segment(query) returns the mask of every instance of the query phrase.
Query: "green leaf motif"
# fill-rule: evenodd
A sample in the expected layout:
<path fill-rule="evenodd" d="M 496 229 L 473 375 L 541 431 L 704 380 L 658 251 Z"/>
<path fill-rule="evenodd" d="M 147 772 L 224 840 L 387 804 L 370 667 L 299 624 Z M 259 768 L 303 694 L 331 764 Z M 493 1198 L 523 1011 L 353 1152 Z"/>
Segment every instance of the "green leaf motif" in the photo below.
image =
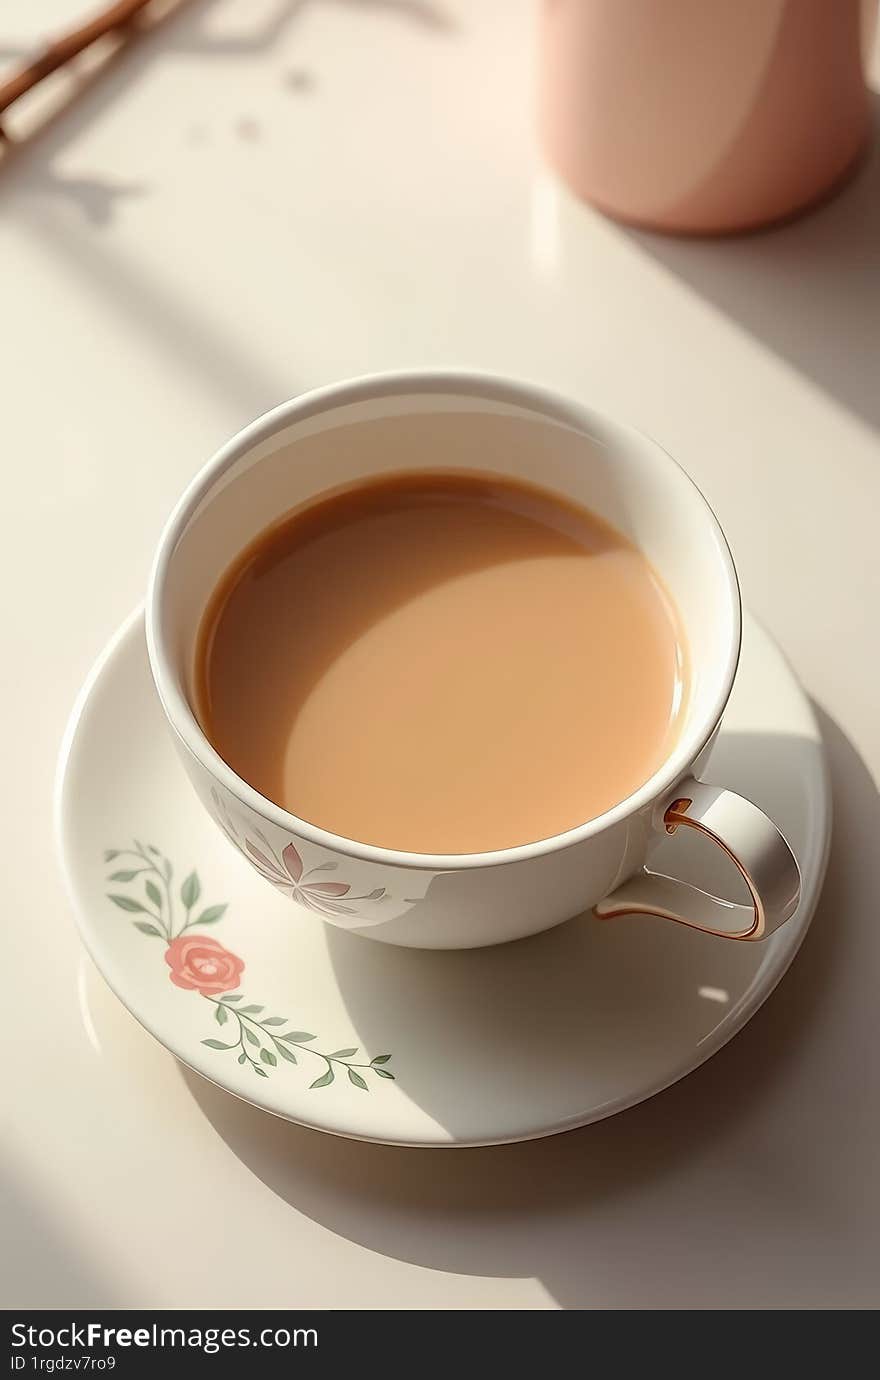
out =
<path fill-rule="evenodd" d="M 200 895 L 201 891 L 200 883 L 196 872 L 192 871 L 186 878 L 181 887 L 181 899 L 184 906 L 187 910 L 191 909 L 196 903 Z"/>
<path fill-rule="evenodd" d="M 193 923 L 198 926 L 213 924 L 219 921 L 227 909 L 227 904 L 220 904 L 211 906 L 205 909 Z"/>
<path fill-rule="evenodd" d="M 256 1019 L 268 1008 L 258 1004 L 239 1005 L 247 1000 L 241 991 L 211 997 L 216 1025 L 227 1026 L 230 1009 L 237 1018 L 236 1040 L 232 1043 L 209 1037 L 200 1042 L 214 1051 L 232 1051 L 239 1067 L 248 1063 L 258 1076 L 264 1078 L 282 1061 L 295 1065 L 310 1062 L 290 1046 L 303 1047 L 305 1053 L 323 1062 L 324 1071 L 309 1084 L 311 1089 L 326 1088 L 336 1081 L 336 1062 L 345 1068 L 350 1084 L 362 1091 L 371 1091 L 365 1073 L 372 1071 L 377 1077 L 393 1081 L 396 1076 L 383 1066 L 391 1060 L 391 1054 L 375 1055 L 367 1066 L 348 1063 L 358 1054 L 358 1047 L 345 1047 L 328 1054 L 306 1047 L 319 1037 L 304 1030 L 280 1031 L 289 1018 L 277 1015 Z M 173 904 L 170 885 L 174 872 L 171 862 L 154 843 L 146 847 L 137 839 L 126 849 L 108 849 L 102 854 L 107 865 L 118 858 L 138 858 L 138 866 L 124 865 L 107 878 L 114 883 L 130 884 L 145 874 L 143 901 L 121 893 L 105 893 L 117 908 L 130 914 L 147 914 L 152 920 L 132 920 L 139 933 L 169 942 L 173 937 Z M 196 869 L 187 874 L 178 891 L 187 916 L 180 931 L 219 923 L 228 910 L 227 903 L 205 906 L 194 920 L 190 918 L 203 892 Z M 305 877 L 337 871 L 339 864 L 331 859 L 305 871 Z M 387 897 L 387 890 L 380 886 L 361 899 L 373 901 Z M 318 890 L 344 890 L 337 883 L 316 883 Z"/>
<path fill-rule="evenodd" d="M 121 909 L 128 912 L 142 912 L 146 909 L 141 903 L 129 897 L 119 894 L 108 894 L 108 898 Z"/>

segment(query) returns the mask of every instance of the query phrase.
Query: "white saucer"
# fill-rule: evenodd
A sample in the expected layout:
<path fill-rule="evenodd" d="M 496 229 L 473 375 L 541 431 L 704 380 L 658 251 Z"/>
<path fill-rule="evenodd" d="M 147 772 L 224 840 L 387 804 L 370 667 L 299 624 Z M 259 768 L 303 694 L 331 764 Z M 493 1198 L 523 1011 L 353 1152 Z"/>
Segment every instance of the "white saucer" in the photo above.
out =
<path fill-rule="evenodd" d="M 145 1028 L 182 1061 L 224 1089 L 282 1117 L 337 1134 L 396 1144 L 451 1146 L 517 1141 L 565 1130 L 611 1115 L 659 1091 L 713 1055 L 751 1017 L 788 968 L 809 925 L 824 874 L 830 831 L 829 787 L 818 727 L 805 694 L 768 635 L 747 617 L 741 669 L 707 778 L 738 789 L 766 809 L 787 834 L 802 870 L 803 896 L 796 916 L 765 944 L 744 944 L 703 936 L 662 921 L 632 918 L 602 923 L 588 916 L 519 943 L 463 953 L 397 949 L 343 933 L 274 892 L 242 860 L 204 812 L 179 766 L 153 689 L 139 610 L 116 635 L 89 677 L 74 711 L 58 767 L 58 830 L 63 864 L 84 942 L 111 988 Z M 729 892 L 727 866 L 679 836 L 662 844 L 668 866 L 709 887 Z M 204 994 L 191 986 L 190 939 L 211 948 L 217 991 Z M 170 889 L 177 933 L 188 914 L 193 926 L 171 951 L 157 928 L 165 923 Z"/>

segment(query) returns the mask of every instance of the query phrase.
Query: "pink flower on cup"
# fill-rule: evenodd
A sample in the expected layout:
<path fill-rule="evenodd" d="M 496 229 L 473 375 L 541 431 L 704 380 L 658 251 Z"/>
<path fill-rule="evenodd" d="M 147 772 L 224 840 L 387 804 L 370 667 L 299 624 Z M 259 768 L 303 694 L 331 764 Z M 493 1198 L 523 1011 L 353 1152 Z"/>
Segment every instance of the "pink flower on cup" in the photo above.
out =
<path fill-rule="evenodd" d="M 248 839 L 245 846 L 250 856 L 264 876 L 297 902 L 321 913 L 354 913 L 340 899 L 351 891 L 350 885 L 344 882 L 308 880 L 310 874 L 303 875 L 303 860 L 292 842 L 281 851 L 281 866 L 276 859 L 271 859 Z"/>
<path fill-rule="evenodd" d="M 292 842 L 282 849 L 280 859 L 273 852 L 271 857 L 248 838 L 244 845 L 248 855 L 261 874 L 281 891 L 300 904 L 326 917 L 357 914 L 356 907 L 347 903 L 353 901 L 377 901 L 386 897 L 386 889 L 380 886 L 367 894 L 352 896 L 350 883 L 317 879 L 318 874 L 335 869 L 337 863 L 330 861 L 305 871 L 302 857 Z"/>
<path fill-rule="evenodd" d="M 375 902 L 389 899 L 387 889 L 381 885 L 365 894 L 353 895 L 350 883 L 325 879 L 322 875 L 336 870 L 339 864 L 332 858 L 306 869 L 301 855 L 293 842 L 288 843 L 278 854 L 264 834 L 257 830 L 260 845 L 247 837 L 242 838 L 231 817 L 225 803 L 216 789 L 212 787 L 211 794 L 214 805 L 213 817 L 231 843 L 250 860 L 260 874 L 281 892 L 300 904 L 326 918 L 358 915 L 357 903 L 362 901 Z"/>
<path fill-rule="evenodd" d="M 211 937 L 181 934 L 170 943 L 165 953 L 165 960 L 171 970 L 170 976 L 171 982 L 183 989 L 194 990 L 206 995 L 229 991 L 237 987 L 245 965 L 243 961 Z"/>

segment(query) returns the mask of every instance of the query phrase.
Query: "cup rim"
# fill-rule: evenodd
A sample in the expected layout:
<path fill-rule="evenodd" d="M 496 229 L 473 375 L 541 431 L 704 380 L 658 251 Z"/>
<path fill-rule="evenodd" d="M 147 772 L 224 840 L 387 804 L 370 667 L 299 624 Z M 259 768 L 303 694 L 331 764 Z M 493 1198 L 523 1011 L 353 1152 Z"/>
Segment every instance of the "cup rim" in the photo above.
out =
<path fill-rule="evenodd" d="M 726 708 L 739 662 L 742 632 L 741 591 L 730 548 L 713 509 L 691 477 L 660 444 L 638 429 L 542 385 L 485 372 L 454 369 L 414 369 L 373 373 L 310 389 L 267 411 L 237 432 L 200 469 L 179 498 L 163 528 L 150 573 L 145 612 L 147 650 L 157 693 L 169 724 L 198 763 L 234 797 L 289 834 L 354 859 L 392 867 L 441 872 L 502 865 L 553 853 L 583 842 L 628 819 L 669 792 L 686 775 L 715 732 Z M 699 729 L 682 738 L 656 771 L 633 792 L 605 812 L 565 832 L 509 848 L 464 854 L 415 853 L 364 843 L 316 826 L 273 803 L 236 773 L 209 742 L 178 682 L 161 615 L 169 570 L 174 551 L 193 514 L 220 478 L 245 455 L 294 423 L 355 403 L 396 396 L 433 393 L 517 406 L 587 434 L 597 430 L 611 432 L 624 444 L 647 446 L 675 470 L 698 498 L 727 578 L 732 638 L 719 690 Z"/>

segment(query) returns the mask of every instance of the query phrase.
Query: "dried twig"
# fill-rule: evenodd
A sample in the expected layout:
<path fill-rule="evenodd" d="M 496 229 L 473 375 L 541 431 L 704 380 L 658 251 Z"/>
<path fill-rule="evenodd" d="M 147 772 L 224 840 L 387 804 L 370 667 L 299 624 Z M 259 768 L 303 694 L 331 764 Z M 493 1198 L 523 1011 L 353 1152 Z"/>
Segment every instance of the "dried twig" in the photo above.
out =
<path fill-rule="evenodd" d="M 91 20 L 48 44 L 44 50 L 23 66 L 10 78 L 0 84 L 0 113 L 4 112 L 10 105 L 45 78 L 83 51 L 100 38 L 126 24 L 152 0 L 118 0 Z"/>

